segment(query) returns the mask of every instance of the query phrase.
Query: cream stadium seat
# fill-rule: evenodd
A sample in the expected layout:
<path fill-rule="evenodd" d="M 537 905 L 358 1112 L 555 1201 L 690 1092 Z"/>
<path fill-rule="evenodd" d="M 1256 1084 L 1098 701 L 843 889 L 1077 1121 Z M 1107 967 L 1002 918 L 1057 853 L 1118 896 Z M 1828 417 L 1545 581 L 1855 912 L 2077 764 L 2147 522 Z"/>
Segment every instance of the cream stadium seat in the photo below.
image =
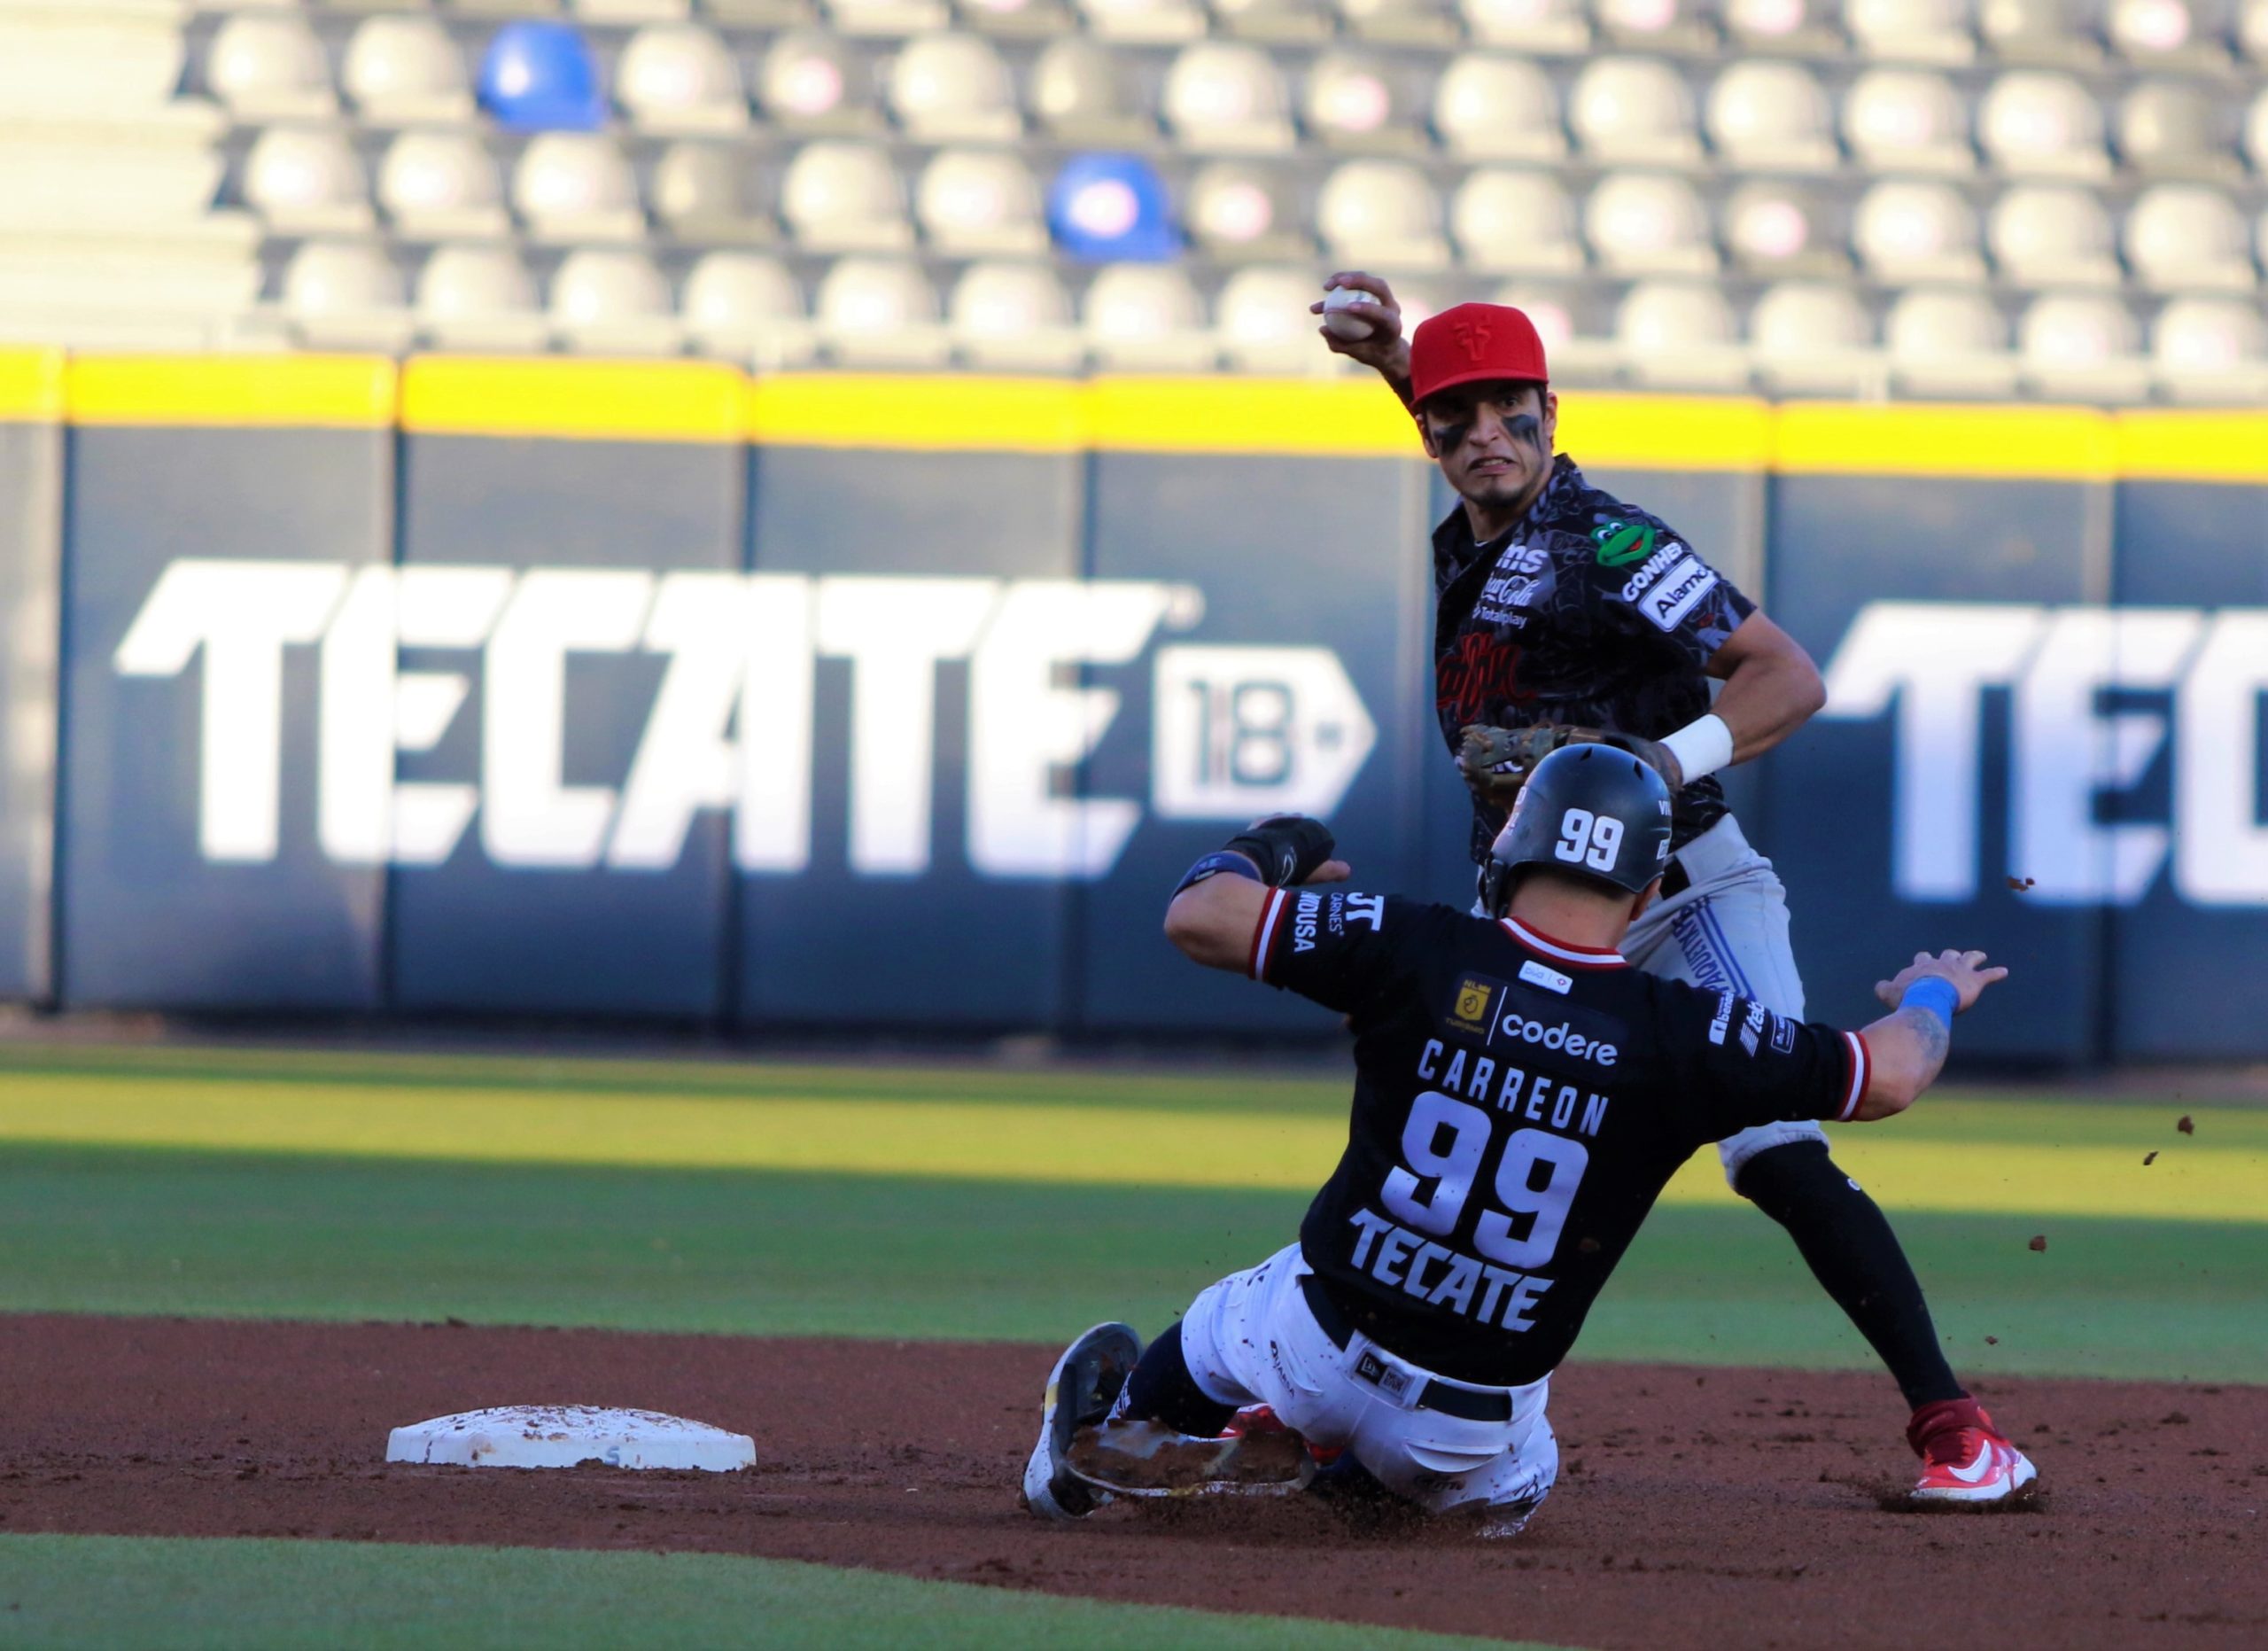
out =
<path fill-rule="evenodd" d="M 1549 173 L 1486 166 L 1472 171 L 1454 192 L 1449 208 L 1450 230 L 1465 268 L 1481 273 L 1573 274 L 1585 263 L 1573 204 L 1564 187 Z"/>
<path fill-rule="evenodd" d="M 1073 0 L 1090 33 L 1103 40 L 1145 45 L 1179 44 L 1202 38 L 1206 32 L 1206 13 L 1192 0 Z"/>
<path fill-rule="evenodd" d="M 239 121 L 330 117 L 339 110 L 323 47 L 312 27 L 297 13 L 239 12 L 223 22 L 208 46 L 205 66 L 205 83 Z"/>
<path fill-rule="evenodd" d="M 954 285 L 947 308 L 947 328 L 955 348 L 968 367 L 1011 372 L 1065 372 L 1077 370 L 1085 354 L 1084 339 L 1076 325 L 1069 299 L 1055 273 L 1043 263 L 980 261 L 967 267 Z"/>
<path fill-rule="evenodd" d="M 1216 326 L 1225 360 L 1232 370 L 1247 372 L 1312 374 L 1334 370 L 1337 360 L 1316 335 L 1316 320 L 1308 311 L 1317 285 L 1312 271 L 1301 268 L 1255 267 L 1238 271 L 1223 287 L 1215 304 Z"/>
<path fill-rule="evenodd" d="M 1751 55 L 1821 57 L 1843 55 L 1847 46 L 1836 19 L 1836 0 L 1722 0 L 1722 19 L 1732 51 Z"/>
<path fill-rule="evenodd" d="M 540 308 L 535 284 L 516 253 L 499 245 L 450 245 L 438 248 L 428 260 L 416 284 L 415 309 L 419 330 L 432 347 L 448 349 L 529 351 L 542 349 L 548 341 L 548 325 Z"/>
<path fill-rule="evenodd" d="M 643 240 L 647 228 L 633 168 L 615 139 L 598 133 L 551 132 L 531 139 L 513 173 L 512 204 L 535 241 L 556 245 Z"/>
<path fill-rule="evenodd" d="M 2191 0 L 2108 0 L 2105 30 L 2114 51 L 2127 61 L 2151 67 L 2210 71 L 2226 68 L 2229 58 L 2222 36 L 2224 14 L 2218 5 Z"/>
<path fill-rule="evenodd" d="M 1587 158 L 1605 163 L 1683 165 L 1699 161 L 1700 152 L 1692 95 L 1682 75 L 1666 63 L 1643 58 L 1611 57 L 1594 59 L 1579 74 L 1569 96 L 1569 122 Z"/>
<path fill-rule="evenodd" d="M 681 352 L 684 341 L 669 281 L 644 253 L 628 249 L 586 249 L 571 253 L 562 263 L 552 282 L 548 316 L 555 337 L 565 347 L 576 352 L 665 357 Z"/>
<path fill-rule="evenodd" d="M 1626 275 L 1713 275 L 1720 261 L 1711 240 L 1708 211 L 1692 186 L 1682 178 L 1658 174 L 1612 174 L 1599 182 L 1586 203 L 1583 216 L 1585 237 L 1596 264 L 1612 273 Z"/>
<path fill-rule="evenodd" d="M 1844 23 L 1860 55 L 1886 60 L 1949 65 L 1969 63 L 1976 56 L 1976 41 L 1971 30 L 1971 0 L 1844 0 Z"/>
<path fill-rule="evenodd" d="M 2235 33 L 2239 51 L 2252 65 L 2268 65 L 2268 0 L 2239 0 L 2241 8 Z"/>
<path fill-rule="evenodd" d="M 1740 343 L 1734 315 L 1715 285 L 1650 280 L 1629 291 L 1616 312 L 1615 336 L 1629 375 L 1640 384 L 1677 388 L 1729 390 L 1745 387 L 1751 377 L 1748 353 Z"/>
<path fill-rule="evenodd" d="M 1739 186 L 1726 200 L 1720 212 L 1726 248 L 1735 266 L 1745 274 L 1769 278 L 1793 276 L 1847 276 L 1852 264 L 1841 239 L 1832 231 L 1829 211 L 1820 192 L 1803 185 L 1775 180 L 1755 180 Z"/>
<path fill-rule="evenodd" d="M 906 136 L 923 144 L 1013 142 L 1021 135 L 1021 124 L 1008 70 L 998 50 L 983 37 L 967 34 L 927 35 L 908 43 L 892 60 L 886 84 L 886 100 Z"/>
<path fill-rule="evenodd" d="M 1039 186 L 1023 159 L 1013 151 L 959 148 L 939 151 L 924 167 L 915 189 L 915 214 L 928 245 L 939 253 L 954 257 L 1040 254 L 1048 245 Z"/>
<path fill-rule="evenodd" d="M 689 17 L 693 10 L 692 0 L 565 0 L 566 10 L 571 17 L 596 23 L 627 24 L 676 21 Z"/>
<path fill-rule="evenodd" d="M 816 336 L 836 362 L 847 367 L 934 368 L 946 363 L 952 343 L 941 322 L 936 293 L 918 266 L 905 260 L 859 256 L 839 260 L 820 280 L 813 305 Z"/>
<path fill-rule="evenodd" d="M 1307 132 L 1332 149 L 1346 152 L 1409 153 L 1428 146 L 1420 113 L 1412 107 L 1406 79 L 1391 63 L 1371 52 L 1326 51 L 1310 64 L 1301 101 L 1302 121 Z"/>
<path fill-rule="evenodd" d="M 1454 59 L 1435 87 L 1433 125 L 1443 146 L 1460 159 L 1553 161 L 1564 158 L 1567 149 L 1557 94 L 1542 70 L 1525 59 L 1495 53 L 1468 52 Z"/>
<path fill-rule="evenodd" d="M 368 175 L 359 156 L 342 134 L 329 128 L 276 127 L 261 133 L 244 162 L 244 197 L 275 234 L 300 235 L 367 232 L 375 228 Z"/>
<path fill-rule="evenodd" d="M 2085 28 L 2083 20 L 2091 20 L 2092 4 L 2083 8 L 2078 0 L 1982 0 L 1978 13 L 1979 31 L 1992 56 L 2004 64 L 2088 69 L 2100 66 L 2102 55 L 2100 44 Z"/>
<path fill-rule="evenodd" d="M 1460 34 L 1453 0 L 1334 0 L 1347 33 L 1358 41 L 1386 45 L 1441 51 L 1458 44 Z"/>
<path fill-rule="evenodd" d="M 510 227 L 502 203 L 502 187 L 495 164 L 477 137 L 456 132 L 413 130 L 401 133 L 389 146 L 381 163 L 377 187 L 379 202 L 398 235 L 412 239 L 472 238 L 506 234 Z"/>
<path fill-rule="evenodd" d="M 1449 261 L 1449 245 L 1443 236 L 1440 203 L 1425 172 L 1411 163 L 1380 160 L 1355 160 L 1340 166 L 1326 178 L 1319 193 L 1316 211 L 1317 226 L 1328 256 L 1342 266 L 1406 272 L 1424 272 L 1446 268 Z"/>
<path fill-rule="evenodd" d="M 788 164 L 781 183 L 781 213 L 796 241 L 809 250 L 826 253 L 900 250 L 913 245 L 913 227 L 907 217 L 905 188 L 885 149 L 864 144 L 830 140 L 806 144 Z"/>
<path fill-rule="evenodd" d="M 1206 255 L 1217 261 L 1244 262 L 1311 258 L 1315 245 L 1301 225 L 1299 199 L 1287 178 L 1256 163 L 1220 160 L 1202 165 L 1187 185 L 1180 217 L 1191 239 Z"/>
<path fill-rule="evenodd" d="M 680 318 L 689 342 L 703 354 L 748 362 L 761 370 L 803 364 L 812 357 L 815 343 L 795 279 L 777 259 L 743 252 L 714 252 L 698 261 L 688 274 L 680 300 Z"/>
<path fill-rule="evenodd" d="M 2198 184 L 2168 183 L 2151 187 L 2132 206 L 2124 225 L 2124 244 L 2129 267 L 2141 285 L 2156 292 L 2250 292 L 2257 282 L 2243 221 L 2232 201 L 2218 191 Z"/>
<path fill-rule="evenodd" d="M 985 35 L 1020 40 L 1057 39 L 1076 29 L 1068 8 L 1059 0 L 960 0 L 959 24 Z"/>
<path fill-rule="evenodd" d="M 1211 370 L 1217 359 L 1217 342 L 1208 326 L 1204 301 L 1182 269 L 1169 264 L 1114 264 L 1101 269 L 1089 285 L 1080 308 L 1086 342 L 1098 368 L 1137 371 L 1200 371 Z"/>
<path fill-rule="evenodd" d="M 2243 150 L 2256 173 L 2268 176 L 2268 88 L 2264 88 L 2251 101 L 2244 114 L 2241 143 Z"/>
<path fill-rule="evenodd" d="M 1717 155 L 1728 165 L 1744 171 L 1830 171 L 1839 166 L 1842 158 L 1833 135 L 1833 109 L 1823 88 L 1809 69 L 1790 62 L 1750 61 L 1728 67 L 1712 86 L 1706 104 L 1706 128 Z"/>
<path fill-rule="evenodd" d="M 1966 200 L 1948 184 L 1923 180 L 1888 180 L 1875 184 L 1860 201 L 1853 224 L 1852 243 L 1862 267 L 1877 281 L 1892 285 L 1928 283 L 1962 283 L 1984 280 L 1985 272 L 1979 252 L 1977 219 Z"/>
<path fill-rule="evenodd" d="M 1972 290 L 1922 289 L 1904 293 L 1891 308 L 1884 330 L 1893 383 L 1902 390 L 1922 395 L 2005 396 L 2015 388 L 2017 367 L 2009 348 L 2008 321 L 1986 296 Z"/>
<path fill-rule="evenodd" d="M 407 287 L 401 272 L 381 250 L 361 242 L 309 241 L 297 251 L 284 272 L 281 300 L 295 341 L 309 349 L 399 353 L 408 347 L 416 325 L 407 306 Z"/>
<path fill-rule="evenodd" d="M 1887 67 L 1868 70 L 1845 93 L 1842 106 L 1843 131 L 1855 160 L 1867 169 L 1882 172 L 1965 174 L 1977 167 L 1967 107 L 1949 79 L 1931 70 Z"/>
<path fill-rule="evenodd" d="M 1775 285 L 1763 295 L 1751 315 L 1749 335 L 1759 376 L 1766 388 L 1775 392 L 1847 396 L 1886 387 L 1886 363 L 1874 347 L 1874 323 L 1850 288 L 1830 283 L 1791 281 Z"/>
<path fill-rule="evenodd" d="M 1223 31 L 1231 37 L 1267 44 L 1314 44 L 1327 39 L 1334 27 L 1332 14 L 1322 0 L 1214 0 L 1213 12 Z"/>
<path fill-rule="evenodd" d="M 944 0 L 821 0 L 829 27 L 841 35 L 855 37 L 899 37 L 944 30 L 951 26 L 951 13 Z"/>
<path fill-rule="evenodd" d="M 2055 293 L 2034 299 L 2018 323 L 2017 350 L 2023 383 L 2044 398 L 2119 401 L 2142 399 L 2148 392 L 2149 368 L 2141 354 L 2141 332 L 2130 311 L 2113 296 L 2093 293 Z"/>
<path fill-rule="evenodd" d="M 1988 214 L 1987 239 L 2002 280 L 2034 289 L 2117 287 L 2124 278 L 2117 256 L 2117 236 L 2109 212 L 2093 192 L 2072 185 L 2020 185 L 2003 195 Z"/>
<path fill-rule="evenodd" d="M 633 35 L 616 67 L 613 82 L 614 99 L 640 130 L 667 134 L 736 132 L 749 126 L 750 113 L 747 95 L 736 59 L 721 39 L 707 28 L 687 24 L 651 26 Z"/>
<path fill-rule="evenodd" d="M 757 72 L 757 101 L 767 119 L 792 134 L 856 134 L 879 130 L 882 123 L 871 95 L 871 76 L 864 58 L 847 43 L 815 30 L 795 29 L 776 37 L 766 49 Z"/>
<path fill-rule="evenodd" d="M 1578 0 L 1460 0 L 1460 6 L 1472 44 L 1527 52 L 1573 55 L 1588 51 L 1591 37 L 1589 24 Z"/>
<path fill-rule="evenodd" d="M 1288 151 L 1295 144 L 1283 79 L 1271 58 L 1257 47 L 1236 43 L 1204 43 L 1184 49 L 1168 70 L 1161 97 L 1165 122 L 1180 145 L 1199 152 L 1262 153 Z"/>
<path fill-rule="evenodd" d="M 2107 176 L 2109 170 L 2101 105 L 2074 77 L 2044 71 L 2019 71 L 2002 75 L 1984 96 L 1977 111 L 1978 140 L 1989 159 L 2001 169 L 2014 175 L 2092 180 Z"/>
<path fill-rule="evenodd" d="M 702 12 L 717 25 L 733 29 L 776 29 L 811 25 L 814 16 L 811 0 L 699 0 Z"/>
<path fill-rule="evenodd" d="M 346 48 L 341 69 L 341 82 L 361 122 L 384 126 L 466 124 L 475 120 L 477 112 L 463 58 L 442 26 L 430 16 L 380 15 L 368 18 L 356 29 Z"/>
<path fill-rule="evenodd" d="M 1697 0 L 1596 0 L 1594 7 L 1601 30 L 1616 49 L 1691 55 L 1713 55 L 1719 44 L 1718 35 Z"/>
<path fill-rule="evenodd" d="M 1102 150 L 1138 148 L 1156 141 L 1159 123 L 1139 105 L 1127 60 L 1087 39 L 1076 36 L 1054 41 L 1035 59 L 1028 86 L 1029 106 L 1037 123 L 1052 141 L 1069 145 Z"/>
<path fill-rule="evenodd" d="M 2151 359 L 2156 382 L 2170 396 L 2184 401 L 2259 401 L 2268 399 L 2268 325 L 2257 305 L 2235 298 L 2176 298 L 2159 313 L 2152 328 Z"/>
<path fill-rule="evenodd" d="M 2126 166 L 2136 172 L 2154 176 L 2235 181 L 2240 171 L 2225 102 L 2186 82 L 2155 79 L 2137 86 L 2119 104 L 2116 126 L 2119 154 Z"/>
<path fill-rule="evenodd" d="M 769 175 L 747 151 L 734 145 L 687 140 L 671 145 L 656 162 L 649 186 L 649 199 L 656 219 L 668 236 L 680 241 L 699 244 L 763 244 L 777 240 L 779 232 L 772 202 L 763 186 Z"/>

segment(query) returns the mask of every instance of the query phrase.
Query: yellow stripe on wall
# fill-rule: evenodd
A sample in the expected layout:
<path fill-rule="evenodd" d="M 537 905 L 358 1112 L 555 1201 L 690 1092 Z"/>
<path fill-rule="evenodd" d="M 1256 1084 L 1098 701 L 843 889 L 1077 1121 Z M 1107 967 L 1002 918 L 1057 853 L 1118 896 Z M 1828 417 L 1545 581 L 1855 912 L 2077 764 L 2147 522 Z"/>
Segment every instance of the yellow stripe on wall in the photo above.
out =
<path fill-rule="evenodd" d="M 1728 398 L 1654 396 L 1565 392 L 1560 396 L 1557 446 L 1584 464 L 1667 470 L 1760 471 L 1768 465 L 1774 451 L 1774 409 L 1762 401 Z"/>
<path fill-rule="evenodd" d="M 1423 460 L 1423 449 L 1410 416 L 1394 394 L 1373 378 L 1299 379 L 1115 377 L 1094 379 L 1086 388 L 1091 443 L 1102 451 L 1402 457 Z"/>
<path fill-rule="evenodd" d="M 385 428 L 395 420 L 398 369 L 387 358 L 299 354 L 171 356 L 120 354 L 73 356 L 65 377 L 67 415 L 74 424 L 233 428 Z"/>
<path fill-rule="evenodd" d="M 763 445 L 854 448 L 1064 453 L 1082 450 L 1087 440 L 1084 385 L 1060 380 L 875 374 L 789 374 L 757 379 L 748 401 L 747 435 Z"/>
<path fill-rule="evenodd" d="M 433 356 L 413 358 L 402 369 L 401 427 L 411 433 L 702 443 L 738 443 L 746 430 L 749 380 L 734 369 L 716 363 Z"/>
<path fill-rule="evenodd" d="M 1773 468 L 1782 473 L 1889 474 L 2077 480 L 2107 480 L 2116 473 L 2117 441 L 2110 415 L 2093 409 L 1966 406 L 1894 406 L 1802 403 L 1778 409 Z"/>
<path fill-rule="evenodd" d="M 2223 411 L 2144 409 L 2121 413 L 2116 420 L 2117 473 L 2125 478 L 2221 482 L 2268 482 L 2268 416 Z"/>
<path fill-rule="evenodd" d="M 61 350 L 0 351 L 0 419 L 22 422 L 57 422 L 63 417 L 66 405 L 65 383 L 66 357 Z"/>

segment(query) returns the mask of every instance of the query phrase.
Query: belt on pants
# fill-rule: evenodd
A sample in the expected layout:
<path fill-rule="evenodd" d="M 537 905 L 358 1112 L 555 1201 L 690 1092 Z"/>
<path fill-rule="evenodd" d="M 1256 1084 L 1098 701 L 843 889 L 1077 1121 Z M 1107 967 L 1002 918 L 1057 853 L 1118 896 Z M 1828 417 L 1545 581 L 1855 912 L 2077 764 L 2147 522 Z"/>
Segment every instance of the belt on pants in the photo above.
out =
<path fill-rule="evenodd" d="M 1428 1377 L 1410 1406 L 1480 1422 L 1509 1422 L 1514 1411 L 1510 1391 L 1462 1387 L 1441 1379 Z M 1343 1352 L 1355 1333 L 1353 1326 L 1324 1290 L 1317 1275 L 1309 1273 L 1299 1279 L 1300 1287 L 1317 1323 L 1334 1346 Z"/>

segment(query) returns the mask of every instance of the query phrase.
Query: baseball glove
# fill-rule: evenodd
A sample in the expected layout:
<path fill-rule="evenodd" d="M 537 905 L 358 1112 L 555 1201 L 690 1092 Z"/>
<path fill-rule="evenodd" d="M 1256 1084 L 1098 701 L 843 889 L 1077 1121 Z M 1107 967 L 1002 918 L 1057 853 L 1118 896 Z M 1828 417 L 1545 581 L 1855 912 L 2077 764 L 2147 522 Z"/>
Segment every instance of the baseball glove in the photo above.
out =
<path fill-rule="evenodd" d="M 1674 757 L 1656 741 L 1577 725 L 1540 725 L 1511 729 L 1476 724 L 1463 728 L 1457 765 L 1470 790 L 1492 806 L 1508 811 L 1535 766 L 1552 752 L 1576 744 L 1604 743 L 1629 752 L 1658 771 L 1674 792 L 1683 782 Z"/>

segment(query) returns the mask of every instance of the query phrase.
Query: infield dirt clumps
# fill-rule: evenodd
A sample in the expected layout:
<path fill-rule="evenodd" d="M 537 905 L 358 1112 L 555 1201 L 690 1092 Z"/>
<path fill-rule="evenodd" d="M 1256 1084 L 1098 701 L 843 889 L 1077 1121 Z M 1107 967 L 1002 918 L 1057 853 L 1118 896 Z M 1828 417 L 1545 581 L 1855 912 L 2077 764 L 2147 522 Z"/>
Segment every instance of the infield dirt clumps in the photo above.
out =
<path fill-rule="evenodd" d="M 1015 1507 L 1052 1348 L 374 1325 L 333 1326 L 55 1316 L 0 1320 L 0 1373 L 15 1449 L 0 1473 L 0 1530 L 279 1537 L 757 1554 L 1067 1594 L 1386 1624 L 1581 1646 L 2238 1647 L 2268 1642 L 2268 1388 L 2004 1380 L 1979 1393 L 2041 1467 L 2047 1496 L 2033 1511 L 1996 1516 L 1899 1515 L 1882 1508 L 1911 1476 L 1896 1398 L 1878 1375 L 1578 1364 L 1557 1377 L 1551 1406 L 1565 1460 L 1559 1488 L 1521 1538 L 1484 1545 L 1451 1528 L 1353 1530 L 1341 1514 L 1302 1498 L 1120 1505 L 1070 1528 L 1041 1525 Z M 648 1406 L 699 1417 L 754 1436 L 762 1465 L 746 1475 L 385 1466 L 387 1429 L 420 1415 L 532 1401 Z"/>

